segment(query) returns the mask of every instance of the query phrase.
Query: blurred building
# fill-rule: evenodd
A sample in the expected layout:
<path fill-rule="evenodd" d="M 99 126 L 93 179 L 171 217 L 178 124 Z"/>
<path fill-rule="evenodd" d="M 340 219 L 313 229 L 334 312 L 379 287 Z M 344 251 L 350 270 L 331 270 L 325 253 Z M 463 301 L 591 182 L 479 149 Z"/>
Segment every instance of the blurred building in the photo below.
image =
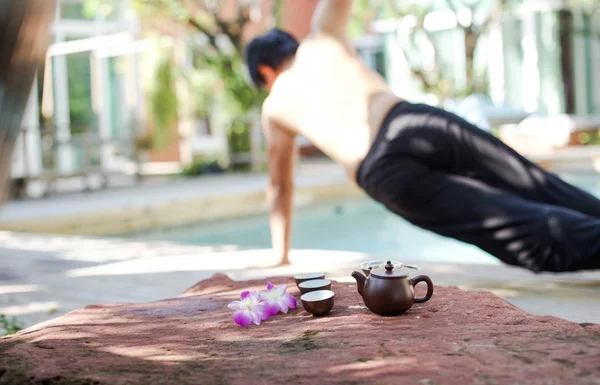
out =
<path fill-rule="evenodd" d="M 90 12 L 83 0 L 60 0 L 52 28 L 51 44 L 44 68 L 40 68 L 15 152 L 12 175 L 15 185 L 26 186 L 34 197 L 47 190 L 58 179 L 73 179 L 77 188 L 95 187 L 106 182 L 111 175 L 132 175 L 139 171 L 135 149 L 138 137 L 152 129 L 151 109 L 146 105 L 148 86 L 154 81 L 156 64 L 162 59 L 161 41 L 166 41 L 178 66 L 193 66 L 193 55 L 186 44 L 203 41 L 188 35 L 182 39 L 175 34 L 158 41 L 144 41 L 144 25 L 127 5 L 128 0 L 114 0 L 112 6 L 103 6 Z M 472 105 L 484 106 L 498 123 L 523 119 L 523 112 L 543 115 L 570 114 L 585 116 L 600 116 L 600 68 L 593 64 L 600 62 L 600 11 L 593 15 L 582 8 L 568 8 L 559 0 L 508 0 L 509 6 L 480 40 L 475 57 L 477 71 L 487 70 L 488 96 L 498 109 L 478 96 L 469 99 Z M 398 94 L 413 99 L 437 102 L 424 93 L 419 81 L 409 75 L 405 52 L 419 59 L 421 67 L 430 65 L 438 55 L 444 78 L 458 91 L 466 84 L 464 33 L 457 23 L 480 19 L 489 13 L 495 0 L 481 0 L 480 14 L 471 15 L 466 9 L 451 10 L 446 0 L 418 0 L 431 6 L 423 26 L 436 42 L 437 52 L 419 41 L 407 44 L 408 29 L 414 28 L 414 19 L 380 20 L 373 24 L 374 33 L 354 40 L 361 59 L 384 76 Z M 143 160 L 144 172 L 170 173 L 178 171 L 198 153 L 227 151 L 227 139 L 223 130 L 214 129 L 208 134 L 203 120 L 193 114 L 193 96 L 178 83 L 181 104 L 179 121 L 170 131 L 171 140 L 164 150 L 151 150 Z M 273 0 L 258 0 L 262 16 L 248 26 L 248 34 L 252 35 L 273 22 Z M 253 126 L 251 154 L 238 154 L 243 162 L 260 157 L 260 130 Z M 220 2 L 223 12 L 235 15 L 238 5 L 234 0 Z M 299 15 L 291 11 L 283 17 L 291 24 Z M 219 126 L 218 111 L 210 118 Z"/>
<path fill-rule="evenodd" d="M 167 129 L 167 142 L 165 148 L 148 148 L 148 140 L 155 130 L 152 106 L 148 105 L 150 92 L 157 82 L 157 67 L 167 59 L 176 67 L 184 72 L 194 68 L 194 53 L 207 44 L 207 39 L 193 34 L 184 24 L 166 23 L 161 27 L 154 21 L 142 20 L 129 6 L 130 0 L 93 1 L 85 0 L 58 0 L 56 18 L 51 29 L 51 41 L 45 65 L 40 68 L 23 124 L 23 132 L 17 143 L 12 170 L 13 184 L 21 190 L 17 195 L 37 196 L 54 190 L 59 185 L 70 185 L 75 190 L 100 187 L 121 176 L 176 173 L 192 162 L 195 155 L 229 151 L 220 111 L 211 111 L 212 129 L 207 131 L 205 118 L 194 115 L 195 96 L 184 79 L 178 76 L 175 86 L 177 95 L 178 121 Z M 244 32 L 250 35 L 273 23 L 273 0 L 258 0 Z M 239 5 L 236 0 L 226 0 L 217 4 L 223 17 L 236 19 Z M 259 145 L 255 144 L 251 154 L 240 154 L 243 162 L 255 158 Z"/>
<path fill-rule="evenodd" d="M 588 9 L 574 6 L 568 7 L 565 2 L 558 0 L 509 0 L 500 18 L 481 39 L 475 56 L 476 70 L 488 70 L 488 85 L 489 95 L 495 104 L 542 115 L 562 114 L 591 115 L 600 114 L 600 68 L 597 64 L 600 60 L 600 12 L 595 12 L 595 17 Z M 411 79 L 403 50 L 408 49 L 413 56 L 417 56 L 424 67 L 431 63 L 435 53 L 426 45 L 409 45 L 406 41 L 409 29 L 413 28 L 414 20 L 410 18 L 396 20 L 384 20 L 376 22 L 372 28 L 378 34 L 356 41 L 365 60 L 382 73 L 399 94 L 416 99 L 425 99 L 418 80 Z M 425 19 L 424 27 L 435 40 L 438 50 L 435 54 L 443 65 L 444 78 L 451 82 L 454 88 L 460 90 L 466 83 L 464 34 L 457 21 L 465 23 L 475 20 L 481 21 L 492 7 L 493 0 L 483 0 L 478 12 L 472 14 L 464 8 L 455 13 L 449 8 L 446 1 L 424 1 L 433 4 L 431 10 Z"/>
<path fill-rule="evenodd" d="M 131 159 L 131 144 L 136 123 L 143 121 L 144 113 L 144 100 L 141 88 L 139 57 L 144 48 L 142 42 L 137 41 L 139 30 L 138 22 L 133 14 L 125 5 L 125 1 L 115 2 L 115 5 L 90 14 L 81 0 L 59 0 L 55 20 L 51 28 L 50 45 L 44 67 L 39 69 L 23 124 L 23 132 L 16 146 L 12 174 L 14 180 L 35 180 L 44 188 L 59 177 L 85 177 L 104 176 L 113 171 L 122 171 L 125 159 Z"/>

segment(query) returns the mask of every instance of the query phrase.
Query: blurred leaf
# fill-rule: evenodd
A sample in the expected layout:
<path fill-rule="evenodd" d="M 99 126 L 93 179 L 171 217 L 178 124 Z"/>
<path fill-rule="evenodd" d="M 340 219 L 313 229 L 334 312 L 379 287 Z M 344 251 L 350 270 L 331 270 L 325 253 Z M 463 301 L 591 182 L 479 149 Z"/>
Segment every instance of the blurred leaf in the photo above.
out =
<path fill-rule="evenodd" d="M 83 10 L 84 14 L 87 18 L 94 19 L 97 17 L 103 18 L 114 12 L 117 0 L 83 0 Z"/>
<path fill-rule="evenodd" d="M 155 85 L 151 95 L 152 113 L 155 125 L 154 145 L 158 148 L 164 148 L 167 143 L 171 126 L 178 121 L 178 99 L 176 89 L 173 67 L 168 57 L 161 62 L 157 68 L 155 78 Z"/>
<path fill-rule="evenodd" d="M 7 318 L 4 314 L 0 314 L 0 329 L 3 329 L 6 335 L 14 334 L 23 329 L 24 325 L 20 321 L 13 317 L 12 319 Z"/>

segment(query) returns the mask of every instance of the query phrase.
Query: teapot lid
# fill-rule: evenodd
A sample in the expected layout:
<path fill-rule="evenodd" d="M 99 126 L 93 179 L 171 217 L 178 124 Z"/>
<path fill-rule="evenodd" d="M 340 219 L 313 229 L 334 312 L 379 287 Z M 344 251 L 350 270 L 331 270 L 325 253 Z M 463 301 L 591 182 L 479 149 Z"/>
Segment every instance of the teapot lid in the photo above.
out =
<path fill-rule="evenodd" d="M 400 269 L 395 269 L 395 266 L 391 263 L 392 262 L 388 260 L 384 268 L 377 269 L 370 272 L 370 275 L 378 278 L 389 279 L 408 277 L 408 275 Z"/>

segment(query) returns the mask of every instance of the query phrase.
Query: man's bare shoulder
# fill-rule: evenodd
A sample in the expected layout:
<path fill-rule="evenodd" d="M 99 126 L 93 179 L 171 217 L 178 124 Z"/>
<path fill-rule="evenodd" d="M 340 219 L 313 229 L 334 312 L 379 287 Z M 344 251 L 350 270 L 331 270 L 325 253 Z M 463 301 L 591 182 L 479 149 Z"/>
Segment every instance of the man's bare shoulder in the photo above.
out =
<path fill-rule="evenodd" d="M 287 71 L 280 75 L 275 82 L 268 96 L 263 103 L 262 110 L 263 116 L 267 116 L 270 118 L 274 119 L 281 116 L 285 116 L 289 111 L 291 105 L 293 105 L 296 92 L 297 92 L 294 79 L 295 75 L 289 71 Z"/>
<path fill-rule="evenodd" d="M 275 118 L 279 109 L 279 105 L 281 104 L 276 96 L 276 95 L 271 94 L 264 100 L 261 112 L 263 120 L 271 120 Z"/>
<path fill-rule="evenodd" d="M 289 122 L 284 118 L 287 116 L 285 99 L 275 94 L 271 93 L 264 101 L 261 114 L 264 127 L 272 130 L 293 131 L 290 126 Z"/>

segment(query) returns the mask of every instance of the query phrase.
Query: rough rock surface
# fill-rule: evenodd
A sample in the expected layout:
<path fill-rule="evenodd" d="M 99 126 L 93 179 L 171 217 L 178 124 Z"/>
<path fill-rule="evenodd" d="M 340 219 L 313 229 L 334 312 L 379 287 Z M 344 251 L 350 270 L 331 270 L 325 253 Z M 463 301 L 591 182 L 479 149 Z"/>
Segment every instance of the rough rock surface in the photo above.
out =
<path fill-rule="evenodd" d="M 465 292 L 455 288 L 437 287 L 431 302 L 414 306 L 406 315 L 395 317 L 379 317 L 366 309 L 353 284 L 333 282 L 332 288 L 336 293 L 335 310 L 325 317 L 311 317 L 300 307 L 286 315 L 279 315 L 258 326 L 243 328 L 234 323 L 227 302 L 239 298 L 240 291 L 264 288 L 268 280 L 234 282 L 222 274 L 198 284 L 179 297 L 151 303 L 90 306 L 0 340 L 0 384 L 199 384 L 212 385 L 241 384 L 417 384 L 545 384 L 600 384 L 600 325 L 581 325 L 550 317 L 534 317 L 487 292 Z M 299 296 L 293 281 L 287 278 L 272 278 L 274 284 L 288 283 L 292 294 Z"/>

